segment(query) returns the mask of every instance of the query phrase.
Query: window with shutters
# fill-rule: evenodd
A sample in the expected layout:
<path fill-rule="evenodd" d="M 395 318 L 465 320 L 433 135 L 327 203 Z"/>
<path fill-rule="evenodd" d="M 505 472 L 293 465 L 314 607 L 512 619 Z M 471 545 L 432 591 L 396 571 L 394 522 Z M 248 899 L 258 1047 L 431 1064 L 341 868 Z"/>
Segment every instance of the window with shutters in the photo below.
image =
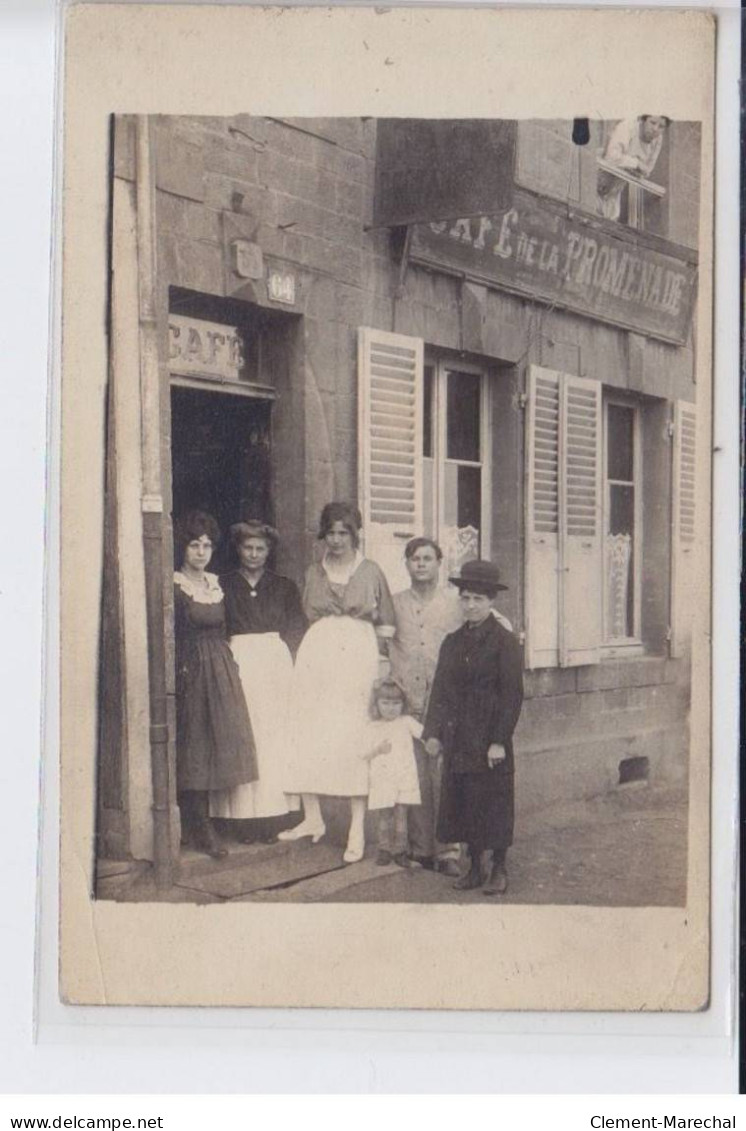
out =
<path fill-rule="evenodd" d="M 482 368 L 465 363 L 433 358 L 427 360 L 424 370 L 423 397 L 423 532 L 437 540 L 443 550 L 445 571 L 457 571 L 464 562 L 489 552 L 490 536 L 489 384 L 487 375 Z"/>
<path fill-rule="evenodd" d="M 594 380 L 531 365 L 529 369 L 526 421 L 526 458 L 525 617 L 527 667 L 534 668 L 591 664 L 604 660 L 666 650 L 666 623 L 672 657 L 684 654 L 690 638 L 694 591 L 696 410 L 694 404 L 621 394 Z"/>

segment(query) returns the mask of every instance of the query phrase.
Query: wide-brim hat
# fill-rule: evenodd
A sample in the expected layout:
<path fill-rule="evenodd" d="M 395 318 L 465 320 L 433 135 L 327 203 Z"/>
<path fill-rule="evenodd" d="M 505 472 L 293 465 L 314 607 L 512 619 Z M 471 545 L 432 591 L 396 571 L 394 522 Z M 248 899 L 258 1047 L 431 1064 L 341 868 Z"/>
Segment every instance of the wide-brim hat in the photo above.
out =
<path fill-rule="evenodd" d="M 449 577 L 450 582 L 461 590 L 465 588 L 487 595 L 491 595 L 498 591 L 508 590 L 508 586 L 500 582 L 500 572 L 497 565 L 489 561 L 478 559 L 464 563 L 458 576 Z"/>

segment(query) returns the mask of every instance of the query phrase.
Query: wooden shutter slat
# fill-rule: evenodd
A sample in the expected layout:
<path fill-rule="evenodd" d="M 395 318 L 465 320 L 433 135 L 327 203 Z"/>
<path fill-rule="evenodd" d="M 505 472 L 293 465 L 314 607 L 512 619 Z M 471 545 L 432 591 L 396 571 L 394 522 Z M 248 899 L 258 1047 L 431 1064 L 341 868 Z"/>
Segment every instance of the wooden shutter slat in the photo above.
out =
<path fill-rule="evenodd" d="M 526 418 L 525 575 L 525 599 L 526 663 L 529 668 L 556 666 L 558 662 L 558 588 L 559 448 L 559 390 L 560 374 L 532 365 L 528 372 L 528 401 Z"/>
<path fill-rule="evenodd" d="M 694 596 L 694 545 L 696 533 L 696 507 L 695 503 L 696 469 L 696 405 L 678 400 L 674 405 L 674 439 L 672 455 L 672 537 L 670 602 L 671 606 L 671 656 L 678 657 L 685 655 L 689 647 L 691 638 L 691 613 Z"/>
<path fill-rule="evenodd" d="M 422 532 L 422 409 L 424 374 L 424 346 L 420 339 L 362 327 L 358 330 L 358 492 L 363 521 L 363 543 L 365 552 L 383 568 L 393 589 L 403 588 L 408 579 L 403 562 L 403 547 L 407 538 Z"/>
<path fill-rule="evenodd" d="M 602 474 L 601 452 L 602 418 L 602 388 L 600 382 L 563 373 L 560 391 L 560 566 L 559 654 L 561 666 L 574 666 L 599 662 L 603 630 L 602 581 L 603 549 L 601 522 Z"/>

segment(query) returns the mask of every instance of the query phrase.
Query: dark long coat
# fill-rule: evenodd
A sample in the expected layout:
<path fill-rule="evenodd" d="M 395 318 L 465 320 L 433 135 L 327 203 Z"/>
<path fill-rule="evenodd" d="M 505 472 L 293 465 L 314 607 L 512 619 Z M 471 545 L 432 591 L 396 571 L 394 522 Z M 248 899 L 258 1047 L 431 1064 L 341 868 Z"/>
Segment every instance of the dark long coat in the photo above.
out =
<path fill-rule="evenodd" d="M 475 629 L 465 625 L 445 638 L 441 648 L 425 719 L 423 740 L 434 737 L 440 740 L 444 753 L 443 778 L 437 837 L 444 842 L 466 842 L 477 848 L 505 848 L 512 842 L 514 802 L 514 755 L 512 737 L 520 715 L 523 697 L 521 648 L 515 636 L 490 615 Z M 506 758 L 491 769 L 487 757 L 488 747 L 496 743 L 505 747 Z"/>

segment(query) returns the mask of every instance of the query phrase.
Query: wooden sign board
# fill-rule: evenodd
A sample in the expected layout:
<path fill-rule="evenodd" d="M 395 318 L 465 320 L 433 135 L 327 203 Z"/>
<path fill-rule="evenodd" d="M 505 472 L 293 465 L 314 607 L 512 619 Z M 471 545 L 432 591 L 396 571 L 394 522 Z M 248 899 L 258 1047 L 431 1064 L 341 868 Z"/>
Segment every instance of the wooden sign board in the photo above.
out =
<path fill-rule="evenodd" d="M 209 378 L 224 381 L 239 381 L 244 362 L 242 337 L 235 327 L 177 315 L 170 315 L 168 320 L 169 330 L 169 368 L 173 375 Z"/>
<path fill-rule="evenodd" d="M 580 212 L 573 213 L 523 190 L 516 189 L 512 207 L 502 213 L 415 226 L 410 245 L 410 260 L 454 270 L 467 277 L 671 343 L 686 343 L 696 295 L 697 277 L 696 253 L 686 249 Z"/>
<path fill-rule="evenodd" d="M 507 120 L 470 119 L 433 120 L 403 119 L 380 119 L 377 124 L 376 178 L 372 226 L 395 226 L 495 212 L 509 207 L 512 197 L 516 147 L 516 122 Z"/>

